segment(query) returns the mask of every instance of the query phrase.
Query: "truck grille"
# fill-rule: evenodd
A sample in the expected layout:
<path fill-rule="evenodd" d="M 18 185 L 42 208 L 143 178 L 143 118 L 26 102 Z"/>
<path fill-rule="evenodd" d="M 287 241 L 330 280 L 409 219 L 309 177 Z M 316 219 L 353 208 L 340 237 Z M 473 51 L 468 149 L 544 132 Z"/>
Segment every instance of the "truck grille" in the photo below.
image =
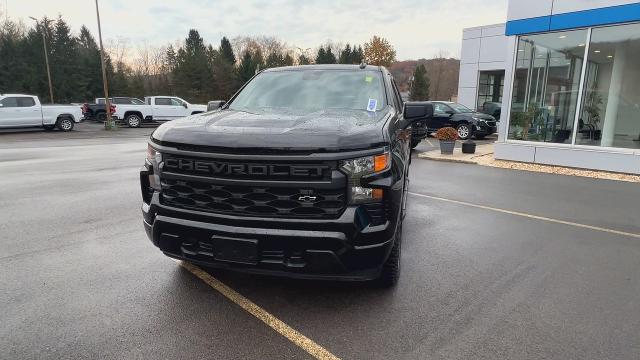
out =
<path fill-rule="evenodd" d="M 268 187 L 248 185 L 221 185 L 208 182 L 162 179 L 161 203 L 172 207 L 214 213 L 249 216 L 258 216 L 296 218 L 333 218 L 338 217 L 346 206 L 345 190 L 337 189 L 319 189 L 280 187 Z"/>

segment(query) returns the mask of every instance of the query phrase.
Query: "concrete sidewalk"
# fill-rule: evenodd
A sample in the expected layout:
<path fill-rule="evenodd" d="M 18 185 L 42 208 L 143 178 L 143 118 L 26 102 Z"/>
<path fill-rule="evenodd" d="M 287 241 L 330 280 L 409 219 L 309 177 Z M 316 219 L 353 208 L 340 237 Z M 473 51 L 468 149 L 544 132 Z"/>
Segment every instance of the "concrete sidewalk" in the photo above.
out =
<path fill-rule="evenodd" d="M 425 152 L 417 155 L 419 158 L 437 161 L 455 162 L 471 164 L 508 169 L 536 172 L 570 176 L 574 176 L 640 183 L 640 176 L 636 175 L 584 169 L 572 168 L 551 165 L 537 164 L 500 160 L 495 159 L 493 155 L 494 151 L 494 143 L 487 144 L 478 144 L 474 154 L 463 154 L 460 147 L 455 147 L 453 155 L 445 154 L 441 154 L 440 149 Z M 458 146 L 462 143 L 458 142 Z"/>
<path fill-rule="evenodd" d="M 458 162 L 474 164 L 478 164 L 481 157 L 493 154 L 494 149 L 493 143 L 487 144 L 477 144 L 476 151 L 474 154 L 464 154 L 460 147 L 456 147 L 453 154 L 442 154 L 440 149 L 425 152 L 418 155 L 419 158 L 439 161 Z M 455 145 L 461 145 L 460 141 Z"/>

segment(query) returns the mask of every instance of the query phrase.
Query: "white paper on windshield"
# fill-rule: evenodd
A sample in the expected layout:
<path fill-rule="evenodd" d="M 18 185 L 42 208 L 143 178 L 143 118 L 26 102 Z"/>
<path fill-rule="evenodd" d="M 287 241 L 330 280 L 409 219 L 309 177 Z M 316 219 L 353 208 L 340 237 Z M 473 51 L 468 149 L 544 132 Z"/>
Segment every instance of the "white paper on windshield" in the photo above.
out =
<path fill-rule="evenodd" d="M 367 111 L 374 112 L 376 111 L 377 105 L 377 100 L 375 99 L 370 99 L 368 100 Z"/>

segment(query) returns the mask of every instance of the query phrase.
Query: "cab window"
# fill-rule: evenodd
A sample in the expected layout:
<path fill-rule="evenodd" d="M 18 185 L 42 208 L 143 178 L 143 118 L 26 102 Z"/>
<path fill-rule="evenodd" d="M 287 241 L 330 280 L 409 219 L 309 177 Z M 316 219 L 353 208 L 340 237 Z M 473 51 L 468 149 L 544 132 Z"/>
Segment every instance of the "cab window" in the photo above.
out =
<path fill-rule="evenodd" d="M 168 105 L 168 106 L 172 105 L 172 99 L 168 98 L 155 98 L 155 105 Z"/>
<path fill-rule="evenodd" d="M 171 105 L 174 106 L 183 106 L 184 103 L 180 100 L 176 98 L 171 98 Z"/>
<path fill-rule="evenodd" d="M 8 97 L 1 100 L 0 99 L 0 103 L 4 106 L 2 107 L 9 108 L 18 107 L 18 102 L 16 97 Z"/>
<path fill-rule="evenodd" d="M 17 100 L 18 107 L 30 107 L 35 106 L 35 100 L 31 97 L 18 97 Z"/>

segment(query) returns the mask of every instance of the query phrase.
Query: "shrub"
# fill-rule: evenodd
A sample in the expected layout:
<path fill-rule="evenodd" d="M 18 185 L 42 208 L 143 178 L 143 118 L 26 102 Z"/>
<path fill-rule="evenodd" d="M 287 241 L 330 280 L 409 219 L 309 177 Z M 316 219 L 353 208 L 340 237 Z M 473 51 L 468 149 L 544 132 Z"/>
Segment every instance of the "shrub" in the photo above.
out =
<path fill-rule="evenodd" d="M 458 133 L 456 129 L 451 127 L 445 127 L 440 129 L 436 132 L 436 133 L 435 137 L 439 140 L 444 141 L 454 141 L 458 139 Z"/>

